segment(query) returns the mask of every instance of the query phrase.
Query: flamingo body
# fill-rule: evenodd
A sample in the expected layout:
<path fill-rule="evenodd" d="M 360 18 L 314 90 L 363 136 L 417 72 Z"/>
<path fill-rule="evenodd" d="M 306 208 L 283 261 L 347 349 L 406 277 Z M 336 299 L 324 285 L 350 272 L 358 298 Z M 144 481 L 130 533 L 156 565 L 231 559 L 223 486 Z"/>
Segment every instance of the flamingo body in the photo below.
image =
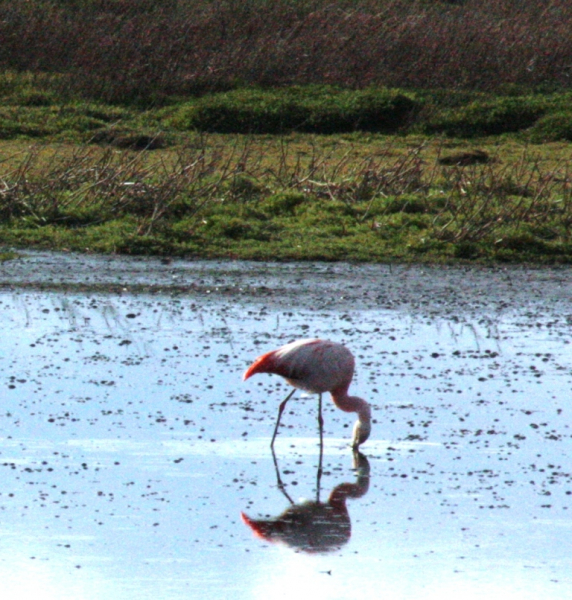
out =
<path fill-rule="evenodd" d="M 273 373 L 281 376 L 293 387 L 312 393 L 320 394 L 329 392 L 335 405 L 344 412 L 356 412 L 359 416 L 354 429 L 352 445 L 355 449 L 368 438 L 371 430 L 371 414 L 369 404 L 362 399 L 347 393 L 354 374 L 355 360 L 349 349 L 339 343 L 320 339 L 301 339 L 264 354 L 257 358 L 244 374 L 244 381 L 256 373 Z M 277 427 L 285 404 L 291 395 L 280 405 Z"/>
<path fill-rule="evenodd" d="M 294 504 L 284 490 L 278 472 L 278 467 L 276 463 L 279 486 L 292 504 L 276 518 L 253 519 L 241 511 L 242 521 L 250 527 L 256 537 L 271 543 L 282 543 L 294 549 L 310 553 L 326 552 L 338 549 L 349 541 L 351 534 L 351 520 L 346 504 L 346 499 L 357 499 L 367 495 L 370 483 L 370 466 L 366 457 L 356 451 L 353 457 L 354 469 L 357 473 L 357 479 L 353 482 L 341 483 L 333 489 L 326 503 L 319 501 L 319 481 L 316 500 Z"/>
<path fill-rule="evenodd" d="M 338 506 L 317 502 L 308 501 L 304 503 L 292 506 L 282 513 L 279 517 L 271 519 L 252 519 L 242 511 L 241 519 L 253 532 L 255 536 L 264 541 L 275 543 L 280 542 L 290 547 L 310 553 L 326 552 L 338 549 L 349 541 L 351 534 L 351 521 L 345 502 Z"/>

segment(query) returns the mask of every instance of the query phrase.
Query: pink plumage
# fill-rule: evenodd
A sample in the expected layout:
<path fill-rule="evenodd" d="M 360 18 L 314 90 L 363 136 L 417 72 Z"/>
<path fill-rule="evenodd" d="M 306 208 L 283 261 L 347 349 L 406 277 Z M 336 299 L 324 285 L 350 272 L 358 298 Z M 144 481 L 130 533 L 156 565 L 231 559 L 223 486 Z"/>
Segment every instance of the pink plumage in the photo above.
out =
<path fill-rule="evenodd" d="M 264 354 L 257 358 L 244 374 L 244 381 L 256 373 L 273 373 L 281 376 L 293 387 L 312 393 L 320 394 L 330 392 L 334 404 L 342 411 L 358 413 L 358 420 L 355 425 L 352 446 L 356 448 L 368 439 L 371 428 L 371 415 L 369 405 L 361 398 L 348 395 L 348 389 L 353 378 L 355 362 L 353 355 L 344 345 L 331 341 L 319 339 L 301 339 Z M 278 418 L 271 444 L 273 445 L 282 412 L 286 403 L 292 395 L 292 393 L 280 404 Z M 321 410 L 319 418 L 321 424 Z"/>

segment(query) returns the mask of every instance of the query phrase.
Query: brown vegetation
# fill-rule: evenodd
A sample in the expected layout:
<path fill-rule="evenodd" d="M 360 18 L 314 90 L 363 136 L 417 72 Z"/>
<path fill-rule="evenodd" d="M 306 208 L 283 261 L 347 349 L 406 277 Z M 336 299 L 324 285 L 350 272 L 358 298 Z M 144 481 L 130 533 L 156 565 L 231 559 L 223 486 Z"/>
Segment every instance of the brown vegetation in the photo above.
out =
<path fill-rule="evenodd" d="M 500 0 L 494 3 L 471 0 L 453 2 L 396 0 L 343 0 L 333 3 L 322 0 L 161 0 L 82 0 L 17 2 L 0 0 L 0 69 L 59 74 L 62 88 L 107 101 L 163 101 L 167 96 L 193 94 L 248 85 L 271 86 L 325 83 L 348 87 L 385 86 L 496 91 L 512 86 L 535 88 L 571 88 L 572 50 L 572 5 L 565 0 Z"/>

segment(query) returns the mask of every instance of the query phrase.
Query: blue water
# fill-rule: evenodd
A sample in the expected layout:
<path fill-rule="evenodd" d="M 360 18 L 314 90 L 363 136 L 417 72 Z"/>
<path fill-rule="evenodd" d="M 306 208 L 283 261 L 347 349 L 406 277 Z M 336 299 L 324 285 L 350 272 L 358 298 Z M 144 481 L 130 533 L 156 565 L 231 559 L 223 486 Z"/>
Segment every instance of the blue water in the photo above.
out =
<path fill-rule="evenodd" d="M 570 389 L 572 384 L 571 311 L 547 309 L 541 300 L 496 311 L 458 308 L 374 308 L 350 302 L 346 309 L 310 303 L 304 294 L 293 295 L 288 306 L 256 296 L 223 293 L 143 294 L 6 289 L 0 293 L 0 472 L 0 598 L 34 597 L 38 600 L 239 598 L 353 598 L 358 591 L 373 598 L 551 598 L 572 598 L 572 470 Z M 298 337 L 325 337 L 346 343 L 356 355 L 358 370 L 352 389 L 372 403 L 375 422 L 371 440 L 362 447 L 369 469 L 357 469 L 348 444 L 354 419 L 325 403 L 325 445 L 321 479 L 318 473 L 319 455 L 315 399 L 298 395 L 285 412 L 275 451 L 283 491 L 277 484 L 276 466 L 268 446 L 278 404 L 289 390 L 277 377 L 261 375 L 242 383 L 241 373 L 257 355 Z M 295 546 L 295 540 L 329 526 L 310 522 L 272 542 L 260 539 L 241 521 L 241 511 L 255 519 L 274 520 L 290 506 L 318 501 L 326 505 L 333 489 L 357 489 L 361 493 L 346 498 L 350 537 L 328 552 L 308 552 Z"/>

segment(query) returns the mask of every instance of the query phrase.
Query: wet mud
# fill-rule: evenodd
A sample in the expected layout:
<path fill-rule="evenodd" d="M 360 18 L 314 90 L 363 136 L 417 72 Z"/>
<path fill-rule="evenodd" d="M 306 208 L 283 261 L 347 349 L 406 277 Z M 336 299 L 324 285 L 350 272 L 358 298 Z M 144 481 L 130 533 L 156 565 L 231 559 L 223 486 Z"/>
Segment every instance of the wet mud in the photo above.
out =
<path fill-rule="evenodd" d="M 33 252 L 0 266 L 0 395 L 0 470 L 3 484 L 0 493 L 0 596 L 7 598 L 33 594 L 37 599 L 226 598 L 350 598 L 356 589 L 371 597 L 404 598 L 572 598 L 571 512 L 572 508 L 572 347 L 571 269 L 479 268 L 167 261 Z M 269 446 L 278 404 L 290 390 L 278 377 L 259 375 L 242 383 L 242 372 L 257 355 L 294 339 L 316 336 L 347 343 L 356 356 L 357 372 L 352 389 L 372 403 L 373 435 L 356 456 L 348 446 L 354 418 L 324 402 L 325 444 L 320 466 L 315 399 L 298 393 L 285 412 L 273 455 Z"/>

